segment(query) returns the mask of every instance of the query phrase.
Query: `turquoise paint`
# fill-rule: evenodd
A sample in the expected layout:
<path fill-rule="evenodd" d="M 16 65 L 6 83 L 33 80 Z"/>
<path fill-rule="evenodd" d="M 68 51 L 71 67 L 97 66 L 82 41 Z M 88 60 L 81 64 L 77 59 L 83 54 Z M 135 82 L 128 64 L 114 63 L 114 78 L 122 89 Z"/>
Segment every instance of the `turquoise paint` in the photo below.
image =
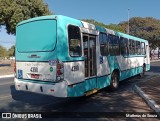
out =
<path fill-rule="evenodd" d="M 97 30 L 101 32 L 102 32 L 106 33 L 106 29 L 103 27 L 102 27 L 95 25 L 96 29 Z"/>
<path fill-rule="evenodd" d="M 18 39 L 18 43 L 16 43 L 16 60 L 21 61 L 46 61 L 59 59 L 62 61 L 69 61 L 80 60 L 84 60 L 84 57 L 70 57 L 68 50 L 68 35 L 67 28 L 69 24 L 77 26 L 82 27 L 82 24 L 80 20 L 78 20 L 68 17 L 59 15 L 55 16 L 54 15 L 52 16 L 46 16 L 38 17 L 23 21 L 17 25 L 17 34 L 16 38 Z M 33 37 L 32 34 L 35 35 L 36 31 L 35 32 L 31 32 L 34 30 L 32 29 L 29 31 L 28 31 L 27 35 L 30 34 L 30 40 L 34 41 L 33 40 L 36 38 L 43 40 L 46 40 L 40 43 L 36 42 L 29 42 L 35 47 L 34 49 L 38 50 L 38 48 L 40 48 L 44 50 L 47 49 L 52 51 L 44 52 L 33 52 L 21 53 L 18 51 L 20 47 L 20 49 L 24 49 L 22 45 L 23 45 L 23 40 L 26 38 L 23 38 L 23 34 L 25 34 L 25 31 L 22 31 L 24 25 L 24 28 L 26 25 L 26 29 L 30 29 L 33 25 L 34 26 L 36 27 L 40 25 L 41 26 L 40 28 L 36 28 L 41 32 L 41 28 L 43 26 L 47 29 L 46 34 L 40 34 L 43 36 L 39 36 Z M 43 48 L 43 45 L 51 38 L 46 35 L 52 35 L 52 40 L 54 41 L 50 41 L 51 43 L 47 46 Z M 56 26 L 55 24 L 55 22 L 51 23 L 49 22 L 45 23 L 42 25 L 39 24 L 42 22 L 43 24 L 43 21 L 51 21 L 48 19 L 56 19 L 57 23 Z M 30 54 L 36 55 L 41 57 L 39 58 L 27 58 L 32 55 Z M 26 45 L 25 50 L 32 49 L 31 46 L 27 46 Z M 55 25 L 53 28 L 53 25 L 51 27 L 50 25 L 53 24 Z M 56 48 L 53 50 L 54 46 Z M 55 20 L 50 20 L 53 21 Z M 57 26 L 57 30 L 56 28 Z M 54 35 L 54 39 L 53 37 Z"/>
<path fill-rule="evenodd" d="M 146 71 L 149 71 L 150 69 L 150 64 L 146 64 Z"/>
<path fill-rule="evenodd" d="M 111 79 L 110 75 L 107 76 L 97 77 L 97 81 L 95 76 L 95 78 L 88 79 L 81 83 L 76 84 L 72 87 L 73 86 L 68 86 L 67 93 L 68 91 L 67 95 L 68 93 L 68 97 L 73 97 L 82 96 L 87 92 L 89 91 L 97 88 L 100 89 L 104 88 L 110 85 L 110 79 Z"/>
<path fill-rule="evenodd" d="M 148 44 L 148 41 L 137 37 L 126 34 L 120 32 L 116 32 L 116 35 L 119 36 L 131 39 L 139 41 L 144 42 L 147 44 Z"/>
<path fill-rule="evenodd" d="M 29 82 L 33 83 L 42 84 L 55 85 L 56 83 L 49 81 L 45 81 L 33 80 L 21 79 L 17 79 L 20 81 L 25 82 Z"/>
<path fill-rule="evenodd" d="M 85 88 L 83 87 L 85 87 L 85 83 L 83 82 L 81 83 L 80 83 L 73 85 L 73 88 L 72 86 L 68 86 L 67 91 L 67 97 L 74 97 L 83 96 L 85 92 Z"/>
<path fill-rule="evenodd" d="M 120 72 L 120 69 L 117 58 L 116 56 L 107 56 L 108 61 L 110 69 L 111 74 L 115 69 L 118 69 Z"/>
<path fill-rule="evenodd" d="M 82 24 L 80 20 L 77 20 L 69 17 L 63 16 L 59 15 L 61 16 L 57 16 L 57 29 L 58 27 L 57 33 L 58 39 L 57 43 L 57 47 L 56 50 L 57 48 L 58 58 L 65 61 L 69 60 L 67 61 L 80 60 L 85 60 L 81 57 L 70 57 L 68 49 L 69 48 L 68 39 L 68 25 L 73 25 L 77 26 L 82 27 Z"/>
<path fill-rule="evenodd" d="M 42 20 L 47 19 L 56 19 L 56 15 L 47 15 L 49 16 L 44 16 L 36 17 L 26 20 L 23 21 L 17 24 L 17 26 L 24 24 L 28 22 L 40 20 L 44 19 Z"/>
<path fill-rule="evenodd" d="M 141 73 L 142 71 L 142 66 L 135 68 L 124 71 L 121 72 L 120 81 L 128 78 L 136 75 Z"/>
<path fill-rule="evenodd" d="M 107 76 L 97 77 L 97 88 L 100 89 L 104 88 L 110 85 L 111 76 L 109 75 Z"/>
<path fill-rule="evenodd" d="M 29 61 L 27 62 L 32 61 L 38 61 L 36 62 L 41 61 L 45 61 L 43 62 L 51 60 L 56 60 L 57 59 L 57 55 L 56 50 L 52 52 L 39 52 L 25 53 L 19 53 L 16 48 L 16 61 Z M 41 57 L 39 58 L 29 58 L 29 56 L 33 55 L 31 54 L 36 55 Z"/>
<path fill-rule="evenodd" d="M 56 20 L 38 20 L 40 21 L 35 21 L 29 22 L 25 24 L 19 25 L 16 30 L 16 47 L 18 51 L 18 52 L 22 53 L 31 52 L 50 51 L 54 50 L 54 49 L 56 45 Z"/>
<path fill-rule="evenodd" d="M 83 82 L 76 84 L 72 87 L 70 86 L 68 86 L 67 93 L 68 91 L 68 96 L 71 97 L 83 96 L 86 92 L 94 89 L 97 88 L 97 84 L 96 77 L 94 78 L 88 79 Z"/>
<path fill-rule="evenodd" d="M 84 84 L 85 82 L 85 91 L 87 91 L 97 88 L 97 83 L 96 78 L 97 77 L 85 80 Z"/>

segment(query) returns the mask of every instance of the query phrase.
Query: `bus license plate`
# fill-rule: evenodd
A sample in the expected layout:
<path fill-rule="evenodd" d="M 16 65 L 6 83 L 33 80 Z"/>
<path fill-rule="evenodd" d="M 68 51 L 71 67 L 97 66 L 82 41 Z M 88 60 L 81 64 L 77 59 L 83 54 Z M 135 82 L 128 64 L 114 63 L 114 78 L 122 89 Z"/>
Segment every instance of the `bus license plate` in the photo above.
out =
<path fill-rule="evenodd" d="M 31 78 L 38 79 L 39 79 L 39 76 L 41 75 L 37 74 L 31 74 Z"/>

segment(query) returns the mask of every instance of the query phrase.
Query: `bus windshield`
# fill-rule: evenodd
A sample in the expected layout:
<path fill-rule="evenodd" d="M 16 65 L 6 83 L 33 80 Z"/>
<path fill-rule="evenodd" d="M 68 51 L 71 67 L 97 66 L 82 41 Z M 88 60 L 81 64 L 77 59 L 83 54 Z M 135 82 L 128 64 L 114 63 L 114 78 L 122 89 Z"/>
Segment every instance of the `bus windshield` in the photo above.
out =
<path fill-rule="evenodd" d="M 16 34 L 16 45 L 19 52 L 38 52 L 51 51 L 55 48 L 56 44 L 56 20 L 50 19 L 46 19 L 48 20 L 43 20 L 33 21 L 22 24 L 18 26 L 17 25 Z"/>

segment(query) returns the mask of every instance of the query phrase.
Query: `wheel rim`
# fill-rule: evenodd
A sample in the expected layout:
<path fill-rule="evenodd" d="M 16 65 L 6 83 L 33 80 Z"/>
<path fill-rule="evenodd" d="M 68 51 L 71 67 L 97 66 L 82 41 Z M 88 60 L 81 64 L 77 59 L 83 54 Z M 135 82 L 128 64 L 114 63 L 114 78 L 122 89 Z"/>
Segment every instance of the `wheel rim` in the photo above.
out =
<path fill-rule="evenodd" d="M 117 75 L 115 75 L 113 79 L 113 86 L 116 87 L 117 87 Z"/>

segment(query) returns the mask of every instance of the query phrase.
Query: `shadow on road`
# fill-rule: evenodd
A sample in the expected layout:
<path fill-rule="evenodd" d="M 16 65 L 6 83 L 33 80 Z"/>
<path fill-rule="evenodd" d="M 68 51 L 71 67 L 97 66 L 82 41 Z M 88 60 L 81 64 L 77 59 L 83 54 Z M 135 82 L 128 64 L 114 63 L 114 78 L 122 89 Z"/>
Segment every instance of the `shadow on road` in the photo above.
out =
<path fill-rule="evenodd" d="M 9 104 L 9 106 L 11 109 L 15 109 L 15 107 L 18 107 L 19 111 L 25 112 L 28 111 L 34 112 L 35 111 L 57 111 L 62 109 L 66 107 L 67 106 L 71 106 L 75 103 L 81 104 L 79 103 L 86 101 L 84 100 L 90 97 L 85 97 L 69 98 L 61 98 L 45 95 L 29 92 L 22 91 L 18 91 L 16 90 L 14 85 L 11 85 L 10 87 L 12 99 L 14 100 L 14 102 Z"/>
<path fill-rule="evenodd" d="M 160 66 L 151 66 L 151 68 L 149 72 L 160 73 Z"/>

